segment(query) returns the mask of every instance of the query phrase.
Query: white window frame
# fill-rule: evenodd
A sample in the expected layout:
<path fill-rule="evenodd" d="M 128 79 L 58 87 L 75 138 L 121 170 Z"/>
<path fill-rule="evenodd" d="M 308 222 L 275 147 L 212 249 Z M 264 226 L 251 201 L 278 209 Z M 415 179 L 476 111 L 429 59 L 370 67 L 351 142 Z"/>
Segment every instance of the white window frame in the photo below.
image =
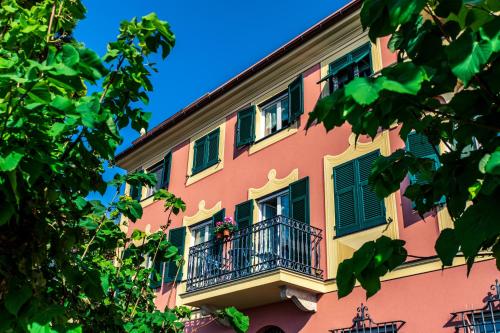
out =
<path fill-rule="evenodd" d="M 204 241 L 201 243 L 209 241 L 210 224 L 213 222 L 211 220 L 207 220 L 202 222 L 201 222 L 191 227 L 190 226 L 191 237 L 190 246 L 194 246 L 195 244 L 195 232 L 199 229 L 205 228 Z"/>
<path fill-rule="evenodd" d="M 162 170 L 160 177 L 161 178 L 163 174 L 163 161 L 160 161 L 160 162 L 153 164 L 148 170 L 147 168 L 147 173 L 153 173 L 152 171 L 157 169 L 158 167 L 161 171 Z M 147 191 L 146 198 L 152 196 L 156 193 L 156 187 L 147 187 Z M 158 183 L 161 183 L 162 179 L 157 179 Z"/>
<path fill-rule="evenodd" d="M 259 107 L 260 111 L 260 116 L 262 120 L 260 126 L 260 138 L 264 138 L 270 136 L 274 134 L 283 128 L 282 123 L 282 101 L 288 98 L 288 92 L 281 94 L 267 103 Z M 266 114 L 265 109 L 273 104 L 277 104 L 277 108 L 276 132 L 267 134 L 265 133 L 266 125 Z"/>
<path fill-rule="evenodd" d="M 289 196 L 289 191 L 290 190 L 286 189 L 271 195 L 262 198 L 258 200 L 257 205 L 258 203 L 259 213 L 259 221 L 263 221 L 264 219 L 264 212 L 263 205 L 265 202 L 275 198 L 277 198 L 277 211 L 281 213 L 282 207 L 281 202 L 281 198 L 284 194 L 288 194 Z"/>

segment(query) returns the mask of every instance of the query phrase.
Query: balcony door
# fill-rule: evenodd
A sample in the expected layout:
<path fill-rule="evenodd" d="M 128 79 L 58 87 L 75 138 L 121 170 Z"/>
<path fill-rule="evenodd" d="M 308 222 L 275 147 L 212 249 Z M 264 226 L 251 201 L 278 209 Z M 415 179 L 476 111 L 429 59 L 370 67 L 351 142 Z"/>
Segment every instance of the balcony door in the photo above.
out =
<path fill-rule="evenodd" d="M 195 246 L 206 242 L 210 240 L 213 232 L 211 219 L 200 223 L 196 225 L 191 227 L 191 242 L 190 246 Z M 192 263 L 192 273 L 194 277 L 198 277 L 203 276 L 204 272 L 211 269 L 211 265 L 212 266 L 216 265 L 212 262 L 216 260 L 210 256 L 210 249 L 205 249 L 196 254 L 196 259 Z"/>
<path fill-rule="evenodd" d="M 279 215 L 287 217 L 289 216 L 289 201 L 290 203 L 289 194 L 289 190 L 283 191 L 264 198 L 259 201 L 260 219 L 262 221 L 273 218 Z"/>

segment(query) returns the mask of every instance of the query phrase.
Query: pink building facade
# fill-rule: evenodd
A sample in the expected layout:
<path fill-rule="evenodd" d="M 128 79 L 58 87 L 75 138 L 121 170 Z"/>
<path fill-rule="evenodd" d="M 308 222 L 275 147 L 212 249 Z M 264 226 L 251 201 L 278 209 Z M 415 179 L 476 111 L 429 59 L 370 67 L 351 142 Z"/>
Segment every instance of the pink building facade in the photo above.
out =
<path fill-rule="evenodd" d="M 361 138 L 356 142 L 348 125 L 326 132 L 322 124 L 305 129 L 308 116 L 319 100 L 356 76 L 369 76 L 395 61 L 395 56 L 386 49 L 387 39 L 371 43 L 359 23 L 360 1 L 353 1 L 239 75 L 187 107 L 135 141 L 133 145 L 118 156 L 118 164 L 129 171 L 141 169 L 158 174 L 159 184 L 186 201 L 187 211 L 173 217 L 168 233 L 170 240 L 181 248 L 185 261 L 180 270 L 170 264 L 162 267 L 164 281 L 158 289 L 157 303 L 160 308 L 175 304 L 193 306 L 197 317 L 186 324 L 186 332 L 232 332 L 218 321 L 209 322 L 205 314 L 220 308 L 235 306 L 251 317 L 250 332 L 497 332 L 495 311 L 460 314 L 492 305 L 497 293 L 491 287 L 498 275 L 494 262 L 488 259 L 475 264 L 468 278 L 463 260 L 456 259 L 453 266 L 443 270 L 438 259 L 411 259 L 401 267 L 384 277 L 381 291 L 367 300 L 363 289 L 356 287 L 351 295 L 338 300 L 336 278 L 337 266 L 364 243 L 384 235 L 405 240 L 409 254 L 420 257 L 435 255 L 434 244 L 441 230 L 453 225 L 444 205 L 422 219 L 413 211 L 411 202 L 401 194 L 413 179 L 410 175 L 399 191 L 381 201 L 374 196 L 366 182 L 371 161 L 380 154 L 387 155 L 400 147 L 425 154 L 429 142 L 416 136 L 404 143 L 400 138 L 398 125 L 379 133 L 375 139 Z M 134 228 L 154 232 L 166 223 L 167 216 L 161 202 L 153 202 L 151 195 L 156 189 L 127 189 L 128 193 L 141 199 L 145 214 L 139 222 L 127 224 L 129 234 Z M 230 237 L 217 238 L 213 225 L 225 217 L 232 217 L 239 227 Z M 480 320 L 481 324 L 473 330 L 463 326 Z M 371 329 L 360 330 L 363 324 L 371 325 Z"/>

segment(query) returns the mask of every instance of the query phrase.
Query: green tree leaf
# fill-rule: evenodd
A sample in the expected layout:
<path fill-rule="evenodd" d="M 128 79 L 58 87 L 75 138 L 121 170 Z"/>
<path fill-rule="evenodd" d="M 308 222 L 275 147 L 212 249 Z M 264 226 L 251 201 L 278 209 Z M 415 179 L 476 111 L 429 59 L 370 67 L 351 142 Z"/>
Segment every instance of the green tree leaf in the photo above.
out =
<path fill-rule="evenodd" d="M 496 175 L 500 175 L 500 148 L 497 148 L 496 151 L 491 154 L 484 167 L 484 171 L 487 173 Z"/>
<path fill-rule="evenodd" d="M 7 172 L 14 171 L 12 170 L 16 169 L 19 163 L 23 157 L 25 153 L 21 150 L 19 149 L 15 151 L 12 151 L 5 156 L 0 156 L 0 171 Z"/>
<path fill-rule="evenodd" d="M 16 316 L 21 308 L 32 296 L 32 289 L 26 285 L 21 287 L 17 287 L 10 289 L 10 290 L 5 297 L 5 302 L 4 304 L 6 309 L 12 314 Z"/>
<path fill-rule="evenodd" d="M 472 32 L 466 32 L 460 36 L 457 40 L 453 41 L 446 49 L 452 72 L 467 85 L 472 78 L 477 74 L 486 63 L 492 54 L 492 44 L 482 40 L 476 41 Z"/>
<path fill-rule="evenodd" d="M 457 255 L 459 249 L 459 245 L 456 239 L 455 234 L 453 229 L 446 228 L 442 231 L 435 245 L 435 249 L 444 266 L 452 266 L 454 257 Z"/>
<path fill-rule="evenodd" d="M 377 84 L 371 80 L 367 78 L 362 77 L 360 78 L 356 78 L 352 81 L 346 86 L 345 91 L 346 95 L 351 97 L 358 103 L 362 105 L 368 105 L 375 101 L 379 96 L 379 88 Z"/>

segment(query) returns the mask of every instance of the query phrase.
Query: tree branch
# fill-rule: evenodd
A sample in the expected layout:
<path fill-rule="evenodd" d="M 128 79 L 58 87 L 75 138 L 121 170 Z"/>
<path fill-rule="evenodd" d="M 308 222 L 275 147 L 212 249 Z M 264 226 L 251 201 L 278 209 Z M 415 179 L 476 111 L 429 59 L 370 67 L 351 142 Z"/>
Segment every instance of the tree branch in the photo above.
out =
<path fill-rule="evenodd" d="M 49 23 L 47 31 L 46 42 L 49 43 L 50 39 L 51 32 L 54 19 L 56 8 L 56 4 L 57 0 L 55 0 L 53 5 L 52 8 L 50 19 L 49 18 Z"/>

